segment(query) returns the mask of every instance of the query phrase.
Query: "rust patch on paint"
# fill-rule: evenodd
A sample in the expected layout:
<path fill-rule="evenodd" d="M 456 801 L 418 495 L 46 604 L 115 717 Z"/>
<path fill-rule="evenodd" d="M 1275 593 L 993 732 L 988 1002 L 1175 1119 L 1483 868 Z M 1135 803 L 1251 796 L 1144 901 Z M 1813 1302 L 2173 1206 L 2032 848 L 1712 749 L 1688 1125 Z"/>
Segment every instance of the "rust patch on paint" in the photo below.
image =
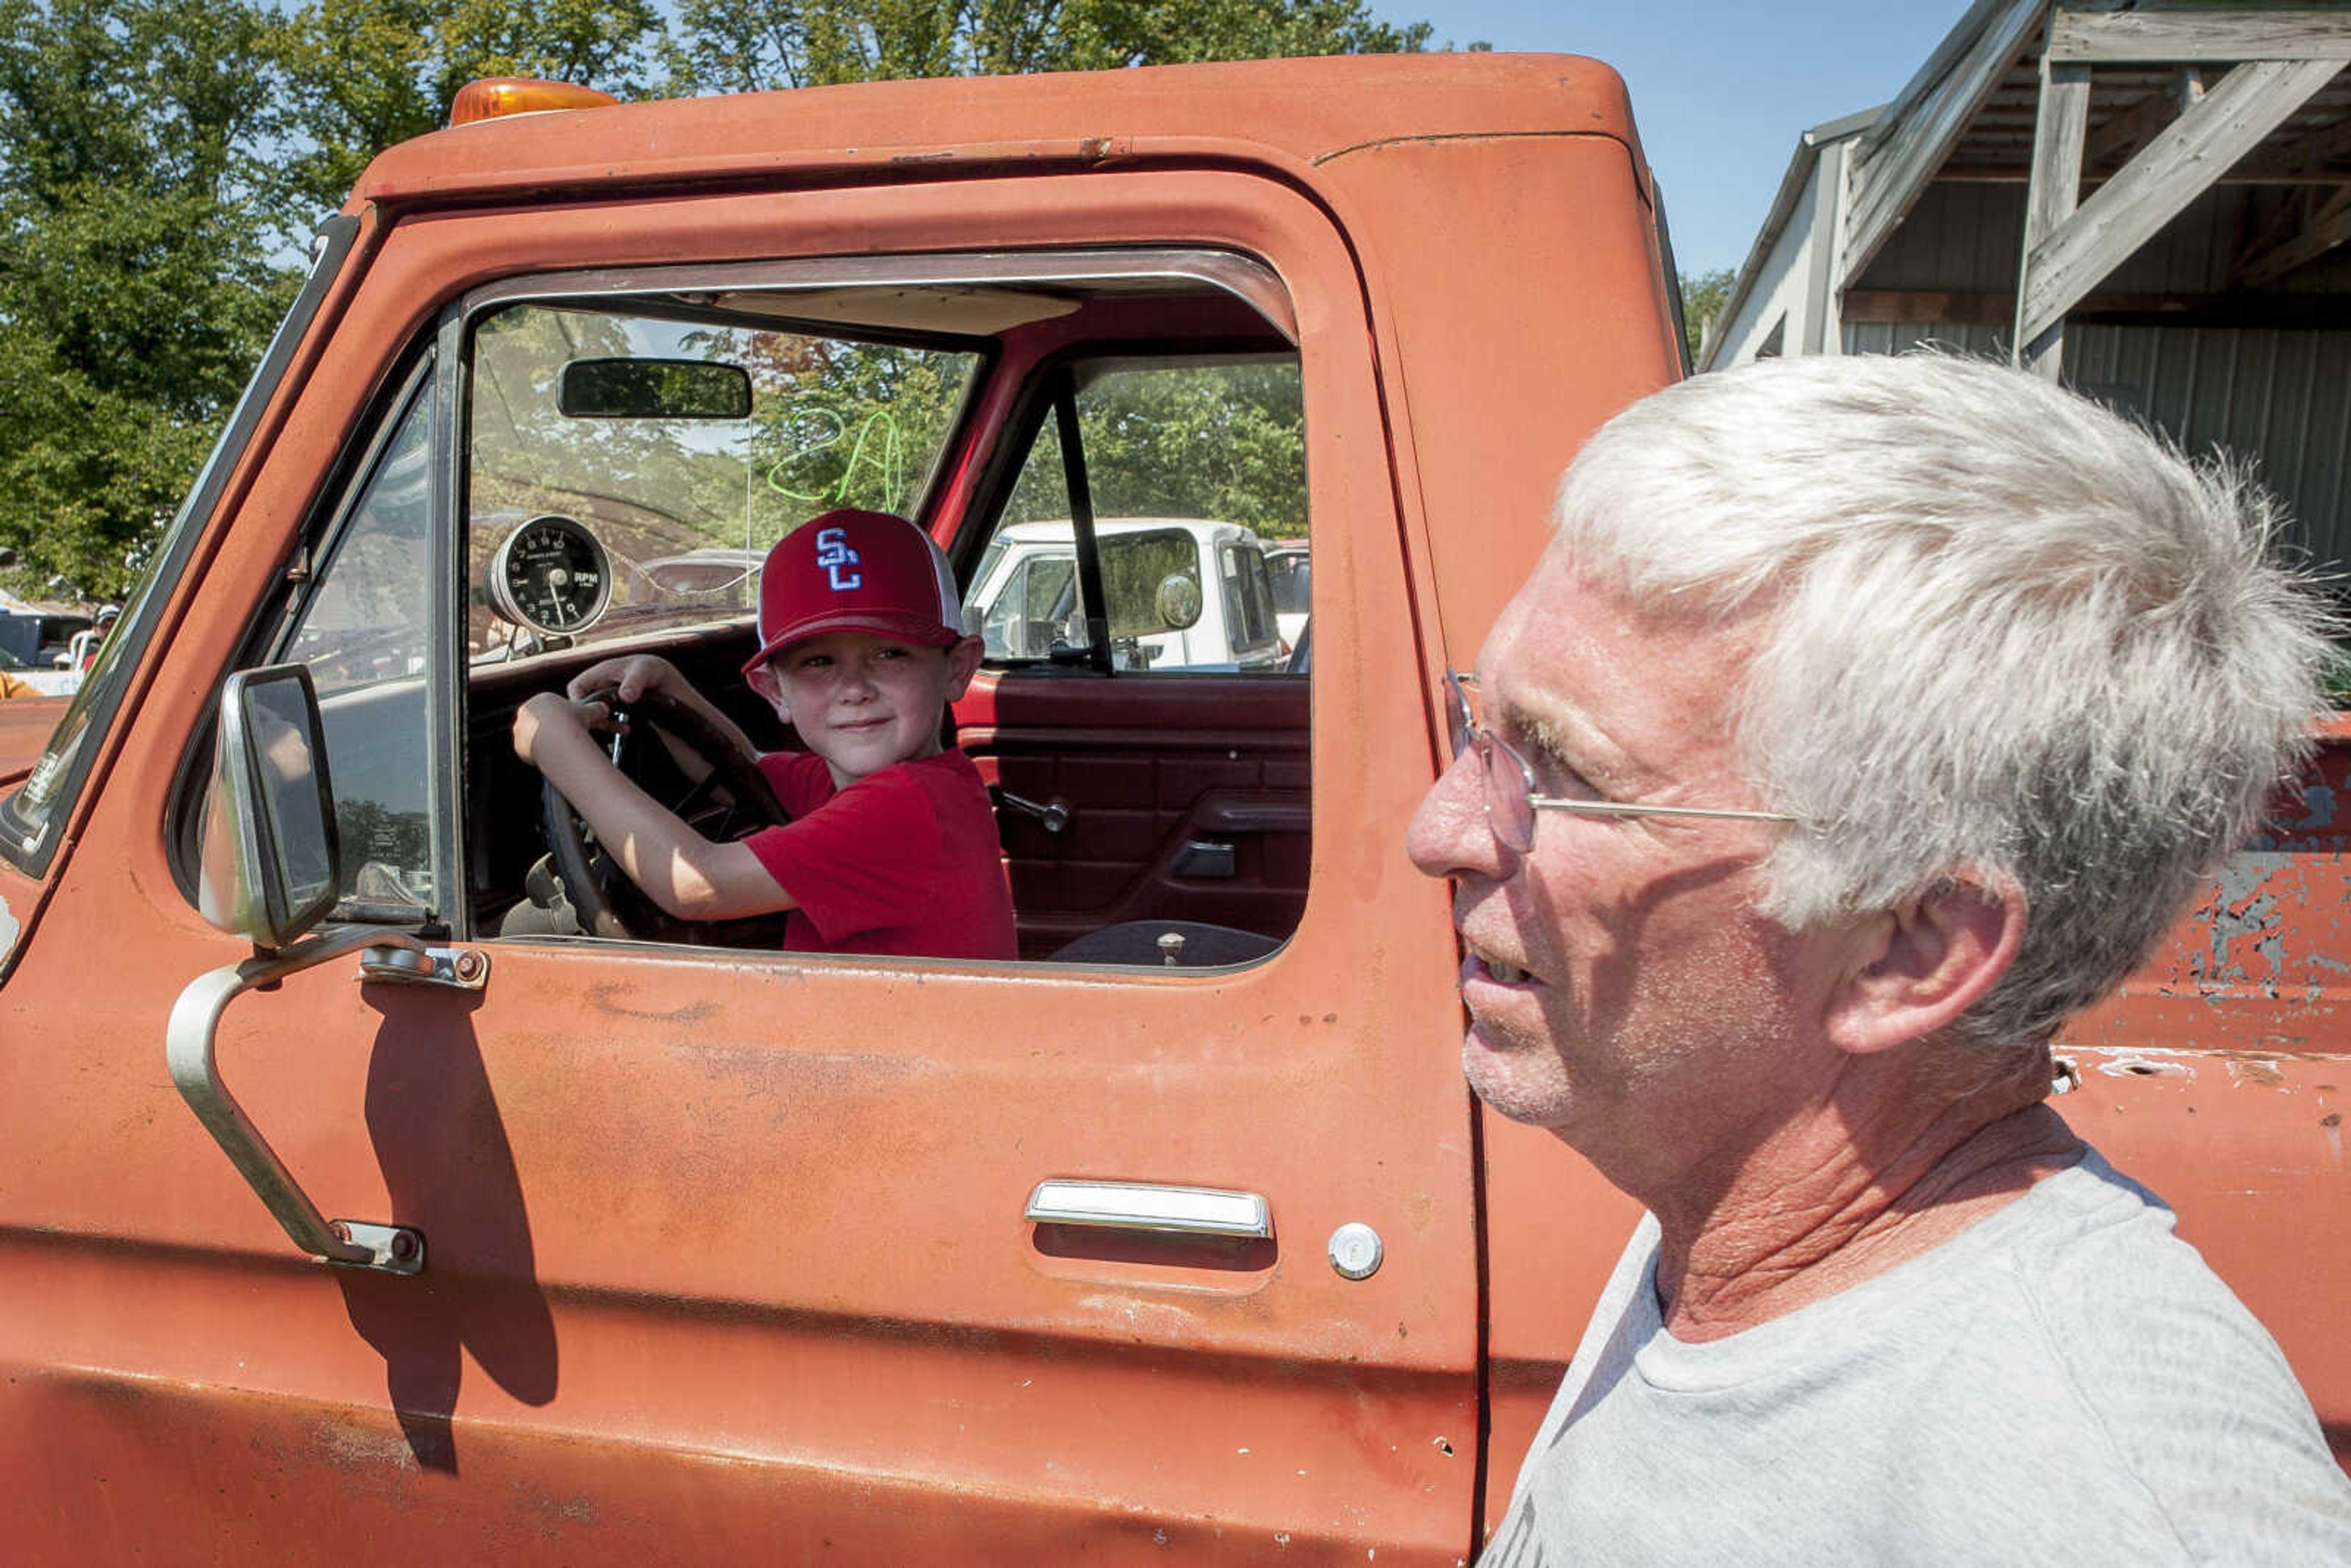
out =
<path fill-rule="evenodd" d="M 342 1470 L 416 1470 L 420 1468 L 406 1438 L 396 1426 L 381 1424 L 371 1414 L 345 1419 L 328 1418 L 314 1422 L 310 1432 L 312 1459 L 323 1466 Z"/>
<path fill-rule="evenodd" d="M 632 988 L 613 983 L 604 983 L 588 987 L 587 1000 L 600 1010 L 619 1016 L 683 1024 L 699 1023 L 716 1016 L 717 1009 L 715 1004 L 705 1001 L 670 1009 L 645 1009 L 628 1007 L 622 998 Z"/>

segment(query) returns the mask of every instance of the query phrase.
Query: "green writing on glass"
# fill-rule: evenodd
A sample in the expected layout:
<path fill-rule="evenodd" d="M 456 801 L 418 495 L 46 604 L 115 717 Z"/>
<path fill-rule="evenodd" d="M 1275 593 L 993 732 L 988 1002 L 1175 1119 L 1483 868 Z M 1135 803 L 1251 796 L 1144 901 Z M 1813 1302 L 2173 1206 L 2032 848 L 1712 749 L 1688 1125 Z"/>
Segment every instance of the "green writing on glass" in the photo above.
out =
<path fill-rule="evenodd" d="M 770 490 L 792 501 L 821 506 L 855 505 L 885 511 L 898 510 L 906 488 L 906 443 L 897 421 L 889 409 L 875 409 L 853 421 L 832 409 L 812 406 L 795 410 L 796 422 L 806 422 L 799 444 L 768 468 L 764 480 Z"/>

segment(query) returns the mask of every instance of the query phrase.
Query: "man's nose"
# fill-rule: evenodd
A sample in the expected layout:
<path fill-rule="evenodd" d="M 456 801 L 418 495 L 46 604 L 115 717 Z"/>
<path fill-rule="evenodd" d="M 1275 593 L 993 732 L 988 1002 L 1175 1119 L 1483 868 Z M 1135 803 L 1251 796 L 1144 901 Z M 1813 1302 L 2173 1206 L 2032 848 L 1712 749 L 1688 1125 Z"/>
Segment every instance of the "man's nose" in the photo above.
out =
<path fill-rule="evenodd" d="M 1471 874 L 1499 879 L 1510 874 L 1511 860 L 1490 831 L 1484 807 L 1482 768 L 1474 747 L 1454 760 L 1423 797 L 1408 826 L 1405 847 L 1416 866 L 1427 875 L 1442 879 Z"/>

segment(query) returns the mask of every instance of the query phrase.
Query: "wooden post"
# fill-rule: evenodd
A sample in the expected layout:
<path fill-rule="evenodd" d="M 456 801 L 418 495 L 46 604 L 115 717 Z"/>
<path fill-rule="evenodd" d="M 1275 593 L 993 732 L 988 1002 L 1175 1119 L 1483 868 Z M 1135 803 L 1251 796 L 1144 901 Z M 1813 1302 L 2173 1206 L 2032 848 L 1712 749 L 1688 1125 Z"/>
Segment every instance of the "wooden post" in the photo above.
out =
<path fill-rule="evenodd" d="M 2037 328 L 2028 320 L 2026 303 L 2031 295 L 2036 251 L 2074 214 L 2078 203 L 2092 85 L 2087 66 L 2053 63 L 2044 52 L 2042 57 L 2033 156 L 2020 267 L 2011 361 L 2054 382 L 2062 371 L 2063 317 Z"/>

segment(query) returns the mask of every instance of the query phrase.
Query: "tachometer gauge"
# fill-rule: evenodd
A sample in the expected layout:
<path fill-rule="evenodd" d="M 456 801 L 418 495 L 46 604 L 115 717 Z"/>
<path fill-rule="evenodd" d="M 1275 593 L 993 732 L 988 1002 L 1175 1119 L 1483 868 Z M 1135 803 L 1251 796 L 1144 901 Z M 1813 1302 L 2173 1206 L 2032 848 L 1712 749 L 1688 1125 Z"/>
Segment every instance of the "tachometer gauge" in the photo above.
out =
<path fill-rule="evenodd" d="M 599 620 L 609 605 L 612 584 L 609 559 L 603 546 L 583 525 L 569 517 L 549 514 L 527 520 L 500 544 L 489 565 L 486 585 L 493 607 L 507 619 L 546 636 L 571 636 L 585 631 Z"/>

